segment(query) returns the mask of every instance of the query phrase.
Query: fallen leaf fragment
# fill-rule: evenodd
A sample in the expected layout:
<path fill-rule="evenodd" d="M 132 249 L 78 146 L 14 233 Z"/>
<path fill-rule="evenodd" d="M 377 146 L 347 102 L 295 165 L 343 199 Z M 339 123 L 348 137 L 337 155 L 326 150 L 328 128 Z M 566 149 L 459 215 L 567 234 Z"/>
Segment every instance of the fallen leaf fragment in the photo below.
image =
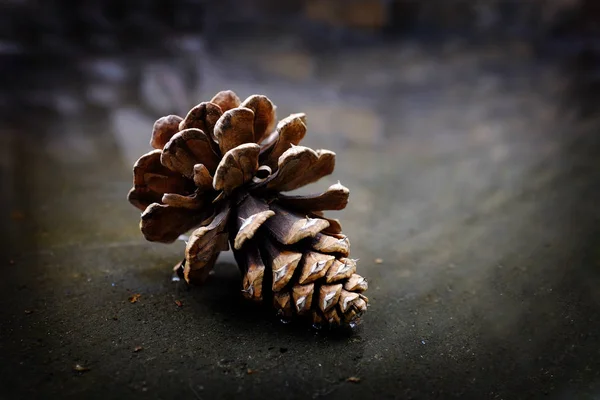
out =
<path fill-rule="evenodd" d="M 137 302 L 141 296 L 141 294 L 137 293 L 135 294 L 134 294 L 128 298 L 129 302 L 132 303 L 132 304 Z"/>
<path fill-rule="evenodd" d="M 352 376 L 346 379 L 347 382 L 355 383 L 358 383 L 362 380 L 358 377 Z"/>

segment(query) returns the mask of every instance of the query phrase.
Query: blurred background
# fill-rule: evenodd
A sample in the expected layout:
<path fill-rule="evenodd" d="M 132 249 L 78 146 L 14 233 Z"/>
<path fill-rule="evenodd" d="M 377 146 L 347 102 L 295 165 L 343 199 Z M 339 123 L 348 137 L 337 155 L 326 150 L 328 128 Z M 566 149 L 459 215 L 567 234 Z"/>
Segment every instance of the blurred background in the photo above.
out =
<path fill-rule="evenodd" d="M 473 73 L 485 75 L 498 58 L 506 56 L 505 65 L 537 57 L 597 56 L 600 8 L 595 0 L 455 0 L 451 1 L 363 0 L 292 0 L 284 2 L 265 0 L 223 0 L 214 4 L 191 0 L 171 2 L 154 0 L 125 2 L 102 0 L 92 0 L 78 3 L 62 1 L 5 0 L 1 5 L 2 104 L 3 110 L 24 109 L 73 116 L 94 108 L 98 112 L 134 104 L 154 114 L 170 109 L 180 110 L 196 102 L 204 87 L 223 85 L 217 78 L 230 82 L 233 75 L 249 85 L 267 82 L 271 85 L 299 85 L 313 91 L 340 97 L 368 97 L 374 108 L 381 110 L 380 103 L 389 103 L 389 96 L 400 84 L 416 86 L 447 76 L 455 83 L 461 78 L 447 75 L 458 73 L 473 78 Z"/>
<path fill-rule="evenodd" d="M 223 398 L 359 398 L 490 398 L 600 399 L 600 296 L 599 185 L 600 3 L 596 0 L 226 0 L 126 0 L 4 0 L 0 2 L 0 140 L 3 278 L 0 282 L 0 398 Z M 307 146 L 329 148 L 337 153 L 336 173 L 307 189 L 316 192 L 339 180 L 352 191 L 348 209 L 332 214 L 341 218 L 361 273 L 370 279 L 370 309 L 361 328 L 352 337 L 334 337 L 288 326 L 247 306 L 239 297 L 239 278 L 231 256 L 224 253 L 208 286 L 190 289 L 171 279 L 171 268 L 182 255 L 184 243 L 167 246 L 145 242 L 138 228 L 139 212 L 126 202 L 133 162 L 149 149 L 152 123 L 167 113 L 185 115 L 192 106 L 227 88 L 243 98 L 255 93 L 266 94 L 278 107 L 278 117 L 301 111 L 308 114 Z M 142 295 L 138 303 L 126 301 L 134 292 Z"/>

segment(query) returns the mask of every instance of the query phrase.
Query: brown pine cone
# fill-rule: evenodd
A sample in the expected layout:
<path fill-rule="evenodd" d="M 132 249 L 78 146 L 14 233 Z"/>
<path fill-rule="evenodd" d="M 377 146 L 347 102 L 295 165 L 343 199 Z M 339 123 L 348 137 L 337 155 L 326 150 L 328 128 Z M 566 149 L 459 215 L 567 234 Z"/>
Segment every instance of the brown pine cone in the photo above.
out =
<path fill-rule="evenodd" d="M 232 91 L 221 91 L 210 100 L 194 107 L 185 118 L 169 115 L 156 121 L 150 143 L 154 150 L 142 156 L 133 166 L 134 186 L 127 199 L 142 211 L 140 228 L 147 240 L 168 243 L 175 241 L 181 235 L 195 228 L 186 246 L 183 274 L 188 283 L 203 283 L 220 253 L 231 247 L 243 276 L 242 293 L 248 299 L 260 302 L 271 302 L 282 318 L 301 316 L 319 325 L 354 325 L 366 310 L 368 299 L 362 294 L 367 288 L 367 281 L 356 273 L 356 260 L 349 258 L 349 242 L 337 220 L 324 217 L 322 211 L 344 209 L 348 201 L 349 191 L 339 183 L 331 186 L 324 193 L 305 196 L 293 196 L 281 194 L 314 182 L 333 172 L 336 154 L 327 150 L 314 150 L 298 145 L 307 132 L 305 114 L 293 114 L 276 124 L 276 108 L 267 97 L 260 95 L 249 96 L 243 103 Z"/>

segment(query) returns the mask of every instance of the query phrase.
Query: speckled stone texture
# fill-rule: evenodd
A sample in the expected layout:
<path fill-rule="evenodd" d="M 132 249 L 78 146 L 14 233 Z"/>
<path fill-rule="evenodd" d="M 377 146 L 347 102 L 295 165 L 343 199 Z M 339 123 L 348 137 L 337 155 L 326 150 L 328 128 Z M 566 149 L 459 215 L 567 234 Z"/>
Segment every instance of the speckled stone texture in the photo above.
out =
<path fill-rule="evenodd" d="M 506 399 L 523 398 L 592 399 L 600 396 L 599 349 L 600 304 L 599 117 L 596 106 L 597 81 L 585 66 L 538 58 L 528 45 L 508 44 L 473 47 L 457 44 L 427 48 L 412 43 L 390 44 L 316 54 L 308 51 L 285 55 L 285 47 L 238 41 L 225 45 L 218 56 L 185 59 L 104 59 L 112 74 L 99 78 L 83 66 L 70 111 L 13 113 L 16 124 L 1 126 L 0 145 L 2 206 L 0 304 L 0 398 L 121 399 L 150 398 L 452 398 Z M 145 242 L 138 228 L 139 213 L 125 201 L 131 182 L 130 165 L 147 149 L 152 124 L 168 107 L 179 113 L 220 89 L 234 89 L 241 97 L 262 92 L 278 103 L 280 115 L 306 110 L 308 118 L 307 146 L 328 148 L 338 153 L 335 177 L 351 189 L 350 204 L 339 215 L 352 242 L 352 256 L 361 259 L 361 273 L 370 278 L 370 308 L 361 327 L 352 334 L 327 334 L 281 323 L 268 312 L 252 308 L 240 295 L 240 279 L 232 257 L 224 253 L 205 287 L 189 289 L 181 282 L 172 281 L 171 268 L 181 257 L 183 241 L 169 246 Z M 173 81 L 187 82 L 185 64 L 201 84 L 165 85 L 151 67 L 171 68 Z M 127 76 L 149 76 L 144 97 Z M 284 55 L 279 69 L 263 60 Z M 318 191 L 336 182 L 325 179 L 310 189 Z M 168 91 L 179 86 L 185 97 Z M 77 363 L 90 371 L 72 371 Z M 43 93 L 59 96 L 57 88 Z"/>

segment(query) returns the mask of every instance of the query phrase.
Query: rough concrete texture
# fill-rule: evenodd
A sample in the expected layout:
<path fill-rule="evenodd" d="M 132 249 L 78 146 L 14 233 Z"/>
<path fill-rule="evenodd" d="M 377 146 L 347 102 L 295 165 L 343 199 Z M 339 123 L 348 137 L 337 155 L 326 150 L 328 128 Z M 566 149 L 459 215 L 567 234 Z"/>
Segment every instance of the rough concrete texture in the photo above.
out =
<path fill-rule="evenodd" d="M 171 268 L 182 256 L 183 242 L 168 246 L 145 242 L 138 229 L 139 212 L 124 200 L 131 184 L 131 163 L 149 148 L 150 127 L 163 103 L 131 102 L 133 88 L 119 81 L 85 79 L 77 86 L 82 93 L 102 86 L 108 109 L 70 93 L 85 109 L 68 109 L 65 119 L 30 113 L 1 135 L 3 240 L 0 287 L 0 398 L 122 399 L 127 398 L 457 398 L 508 399 L 525 398 L 592 399 L 600 397 L 600 291 L 598 150 L 600 145 L 598 113 L 584 106 L 597 103 L 582 72 L 537 59 L 523 46 L 480 49 L 453 48 L 428 50 L 405 44 L 308 56 L 310 72 L 276 74 L 240 54 L 252 44 L 240 43 L 217 56 L 201 60 L 201 86 L 180 85 L 189 91 L 189 105 L 228 87 L 243 95 L 266 93 L 278 106 L 279 115 L 308 110 L 307 145 L 332 149 L 338 156 L 335 174 L 309 189 L 319 190 L 340 179 L 352 192 L 347 210 L 331 214 L 341 217 L 361 273 L 369 278 L 371 306 L 358 330 L 349 334 L 329 334 L 279 322 L 270 312 L 247 305 L 240 296 L 240 280 L 231 255 L 223 254 L 207 286 L 193 289 L 172 280 Z M 156 96 L 172 96 L 159 84 L 145 88 Z M 134 294 L 142 294 L 135 304 L 127 300 Z M 149 66 L 165 60 L 145 60 Z M 88 371 L 73 371 L 77 363 Z"/>

